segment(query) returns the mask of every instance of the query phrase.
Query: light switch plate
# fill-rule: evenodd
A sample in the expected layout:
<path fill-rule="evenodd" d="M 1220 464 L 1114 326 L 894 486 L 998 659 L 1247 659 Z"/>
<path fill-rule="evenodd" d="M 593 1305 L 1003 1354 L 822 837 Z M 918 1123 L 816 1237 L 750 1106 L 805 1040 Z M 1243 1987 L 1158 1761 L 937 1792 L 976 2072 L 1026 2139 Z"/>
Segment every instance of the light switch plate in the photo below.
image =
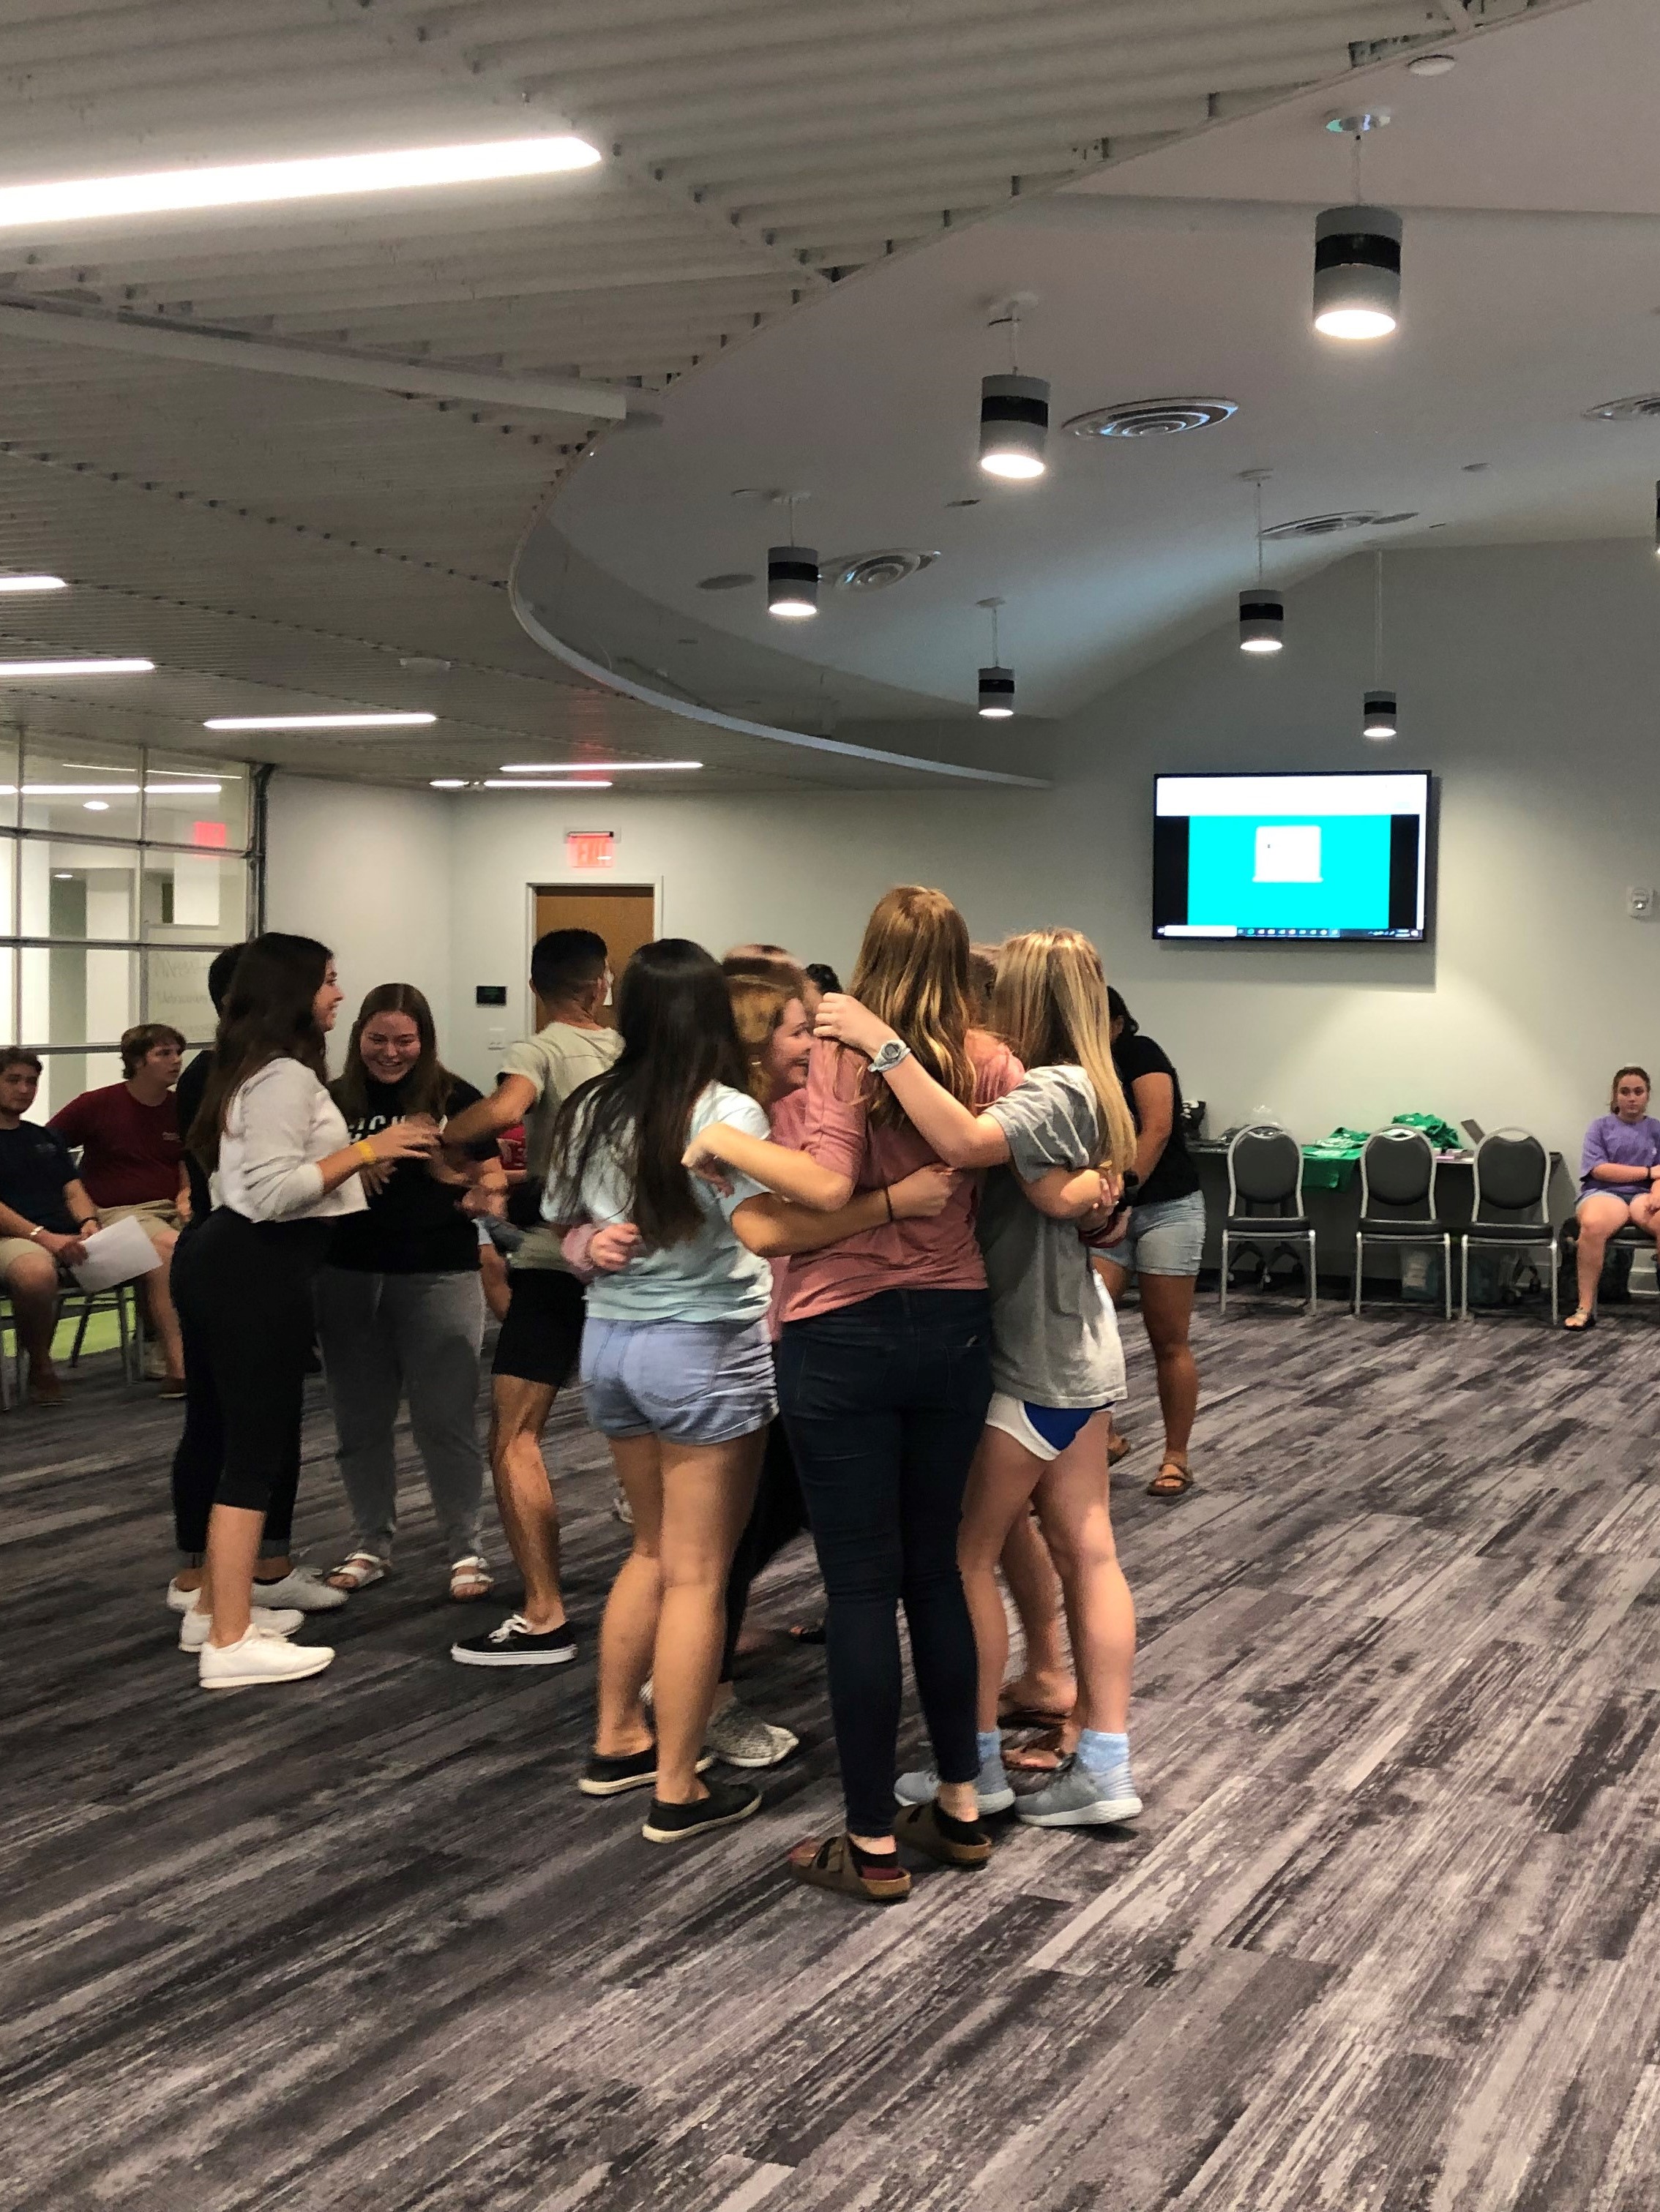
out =
<path fill-rule="evenodd" d="M 1631 919 L 1649 920 L 1654 918 L 1656 908 L 1656 893 L 1653 886 L 1629 886 L 1627 892 L 1627 913 Z"/>
<path fill-rule="evenodd" d="M 490 1028 L 487 1034 L 487 1048 L 493 1051 L 504 1048 L 507 1042 L 507 1034 L 505 1027 L 498 1026 Z"/>

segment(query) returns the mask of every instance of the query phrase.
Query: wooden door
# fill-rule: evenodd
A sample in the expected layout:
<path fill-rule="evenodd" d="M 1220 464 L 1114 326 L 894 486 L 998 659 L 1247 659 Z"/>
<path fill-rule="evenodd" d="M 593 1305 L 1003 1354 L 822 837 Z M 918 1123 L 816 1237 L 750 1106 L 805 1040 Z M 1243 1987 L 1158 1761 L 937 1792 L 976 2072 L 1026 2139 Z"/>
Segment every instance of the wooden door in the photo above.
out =
<path fill-rule="evenodd" d="M 612 974 L 618 975 L 639 946 L 653 940 L 656 935 L 655 891 L 652 886 L 606 884 L 575 888 L 538 886 L 535 891 L 535 933 L 538 937 L 556 929 L 581 928 L 594 931 L 606 942 Z M 614 1009 L 606 1006 L 596 1017 L 605 1026 L 615 1027 Z M 545 1024 L 550 1014 L 538 999 L 537 1025 Z"/>

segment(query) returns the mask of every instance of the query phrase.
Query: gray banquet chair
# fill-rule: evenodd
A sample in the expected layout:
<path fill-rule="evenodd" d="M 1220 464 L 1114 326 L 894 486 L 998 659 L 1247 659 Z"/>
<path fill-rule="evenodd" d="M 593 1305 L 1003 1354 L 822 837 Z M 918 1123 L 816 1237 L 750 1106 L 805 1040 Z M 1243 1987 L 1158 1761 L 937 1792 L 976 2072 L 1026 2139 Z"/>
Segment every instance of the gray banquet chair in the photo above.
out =
<path fill-rule="evenodd" d="M 1472 1244 L 1491 1250 L 1548 1250 L 1550 1256 L 1550 1313 L 1553 1324 L 1558 1319 L 1560 1246 L 1548 1216 L 1547 1201 L 1551 1165 L 1547 1147 L 1529 1132 L 1506 1128 L 1483 1136 L 1475 1155 L 1472 1219 L 1462 1232 L 1460 1309 L 1463 1318 L 1469 1318 L 1469 1258 Z"/>
<path fill-rule="evenodd" d="M 1239 1130 L 1228 1146 L 1228 1208 L 1221 1236 L 1219 1313 L 1226 1315 L 1230 1257 L 1233 1246 L 1301 1245 L 1308 1285 L 1306 1310 L 1313 1311 L 1318 1301 L 1315 1229 L 1307 1218 L 1304 1199 L 1302 1150 L 1294 1137 L 1277 1124 L 1259 1124 Z"/>
<path fill-rule="evenodd" d="M 1420 1130 L 1391 1126 L 1370 1136 L 1360 1157 L 1360 1213 L 1356 1234 L 1352 1304 L 1355 1316 L 1361 1312 L 1365 1250 L 1370 1242 L 1439 1249 L 1442 1256 L 1444 1316 L 1452 1320 L 1451 1231 L 1438 1217 L 1436 1206 L 1436 1154 L 1429 1139 Z"/>

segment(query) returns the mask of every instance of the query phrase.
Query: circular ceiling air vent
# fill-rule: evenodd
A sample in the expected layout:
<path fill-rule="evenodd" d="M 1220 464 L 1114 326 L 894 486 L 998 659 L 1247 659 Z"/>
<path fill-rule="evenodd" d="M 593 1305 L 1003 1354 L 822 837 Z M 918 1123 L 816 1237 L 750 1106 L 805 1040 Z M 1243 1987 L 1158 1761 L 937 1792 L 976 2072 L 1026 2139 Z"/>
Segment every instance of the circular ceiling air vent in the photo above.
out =
<path fill-rule="evenodd" d="M 1612 422 L 1645 421 L 1660 418 L 1660 392 L 1631 396 L 1600 404 L 1586 410 L 1584 420 Z"/>
<path fill-rule="evenodd" d="M 1313 538 L 1417 519 L 1415 510 L 1382 514 L 1368 511 L 1345 511 L 1303 518 L 1265 527 L 1261 534 L 1266 542 Z"/>
<path fill-rule="evenodd" d="M 939 557 L 937 550 L 888 550 L 846 557 L 830 564 L 836 587 L 852 592 L 866 592 L 890 588 L 928 568 Z"/>
<path fill-rule="evenodd" d="M 711 592 L 730 591 L 753 584 L 757 580 L 752 572 L 722 572 L 699 580 L 696 586 L 699 590 Z"/>
<path fill-rule="evenodd" d="M 1237 411 L 1237 403 L 1221 398 L 1163 398 L 1116 404 L 1080 414 L 1067 420 L 1063 428 L 1079 437 L 1134 437 L 1171 434 L 1205 428 L 1225 422 Z"/>

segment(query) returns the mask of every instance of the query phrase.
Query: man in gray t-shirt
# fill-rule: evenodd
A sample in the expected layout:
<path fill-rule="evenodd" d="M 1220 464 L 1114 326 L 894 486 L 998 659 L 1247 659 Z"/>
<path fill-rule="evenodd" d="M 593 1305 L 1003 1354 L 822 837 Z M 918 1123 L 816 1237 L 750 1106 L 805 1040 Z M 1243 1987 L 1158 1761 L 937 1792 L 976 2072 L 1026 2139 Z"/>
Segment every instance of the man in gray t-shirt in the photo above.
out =
<path fill-rule="evenodd" d="M 561 1591 L 558 1512 L 541 1439 L 556 1395 L 575 1371 L 583 1319 L 583 1288 L 565 1264 L 555 1232 L 538 1222 L 526 1235 L 510 1267 L 511 1297 L 493 1359 L 489 1454 L 500 1519 L 524 1583 L 523 1607 L 494 1632 L 453 1643 L 451 1656 L 462 1663 L 497 1667 L 557 1664 L 576 1656 Z M 611 984 L 606 946 L 593 931 L 563 929 L 544 935 L 533 948 L 530 981 L 551 1018 L 541 1030 L 506 1053 L 496 1091 L 447 1125 L 446 1144 L 499 1136 L 521 1121 L 526 1127 L 527 1172 L 538 1182 L 546 1176 L 554 1124 L 565 1098 L 616 1060 L 622 1040 L 599 1018 Z"/>
<path fill-rule="evenodd" d="M 1010 1148 L 1010 1165 L 988 1173 L 976 1220 L 992 1304 L 993 1372 L 994 1389 L 1025 1402 L 1054 1409 L 1099 1409 L 1124 1393 L 1124 1364 L 1114 1314 L 1073 1223 L 1054 1220 L 1031 1204 L 1020 1185 L 1058 1167 L 1077 1172 L 1099 1158 L 1100 1139 L 1094 1091 L 1080 1067 L 1059 1064 L 1031 1069 L 1018 1086 L 983 1110 L 1002 1127 Z"/>

